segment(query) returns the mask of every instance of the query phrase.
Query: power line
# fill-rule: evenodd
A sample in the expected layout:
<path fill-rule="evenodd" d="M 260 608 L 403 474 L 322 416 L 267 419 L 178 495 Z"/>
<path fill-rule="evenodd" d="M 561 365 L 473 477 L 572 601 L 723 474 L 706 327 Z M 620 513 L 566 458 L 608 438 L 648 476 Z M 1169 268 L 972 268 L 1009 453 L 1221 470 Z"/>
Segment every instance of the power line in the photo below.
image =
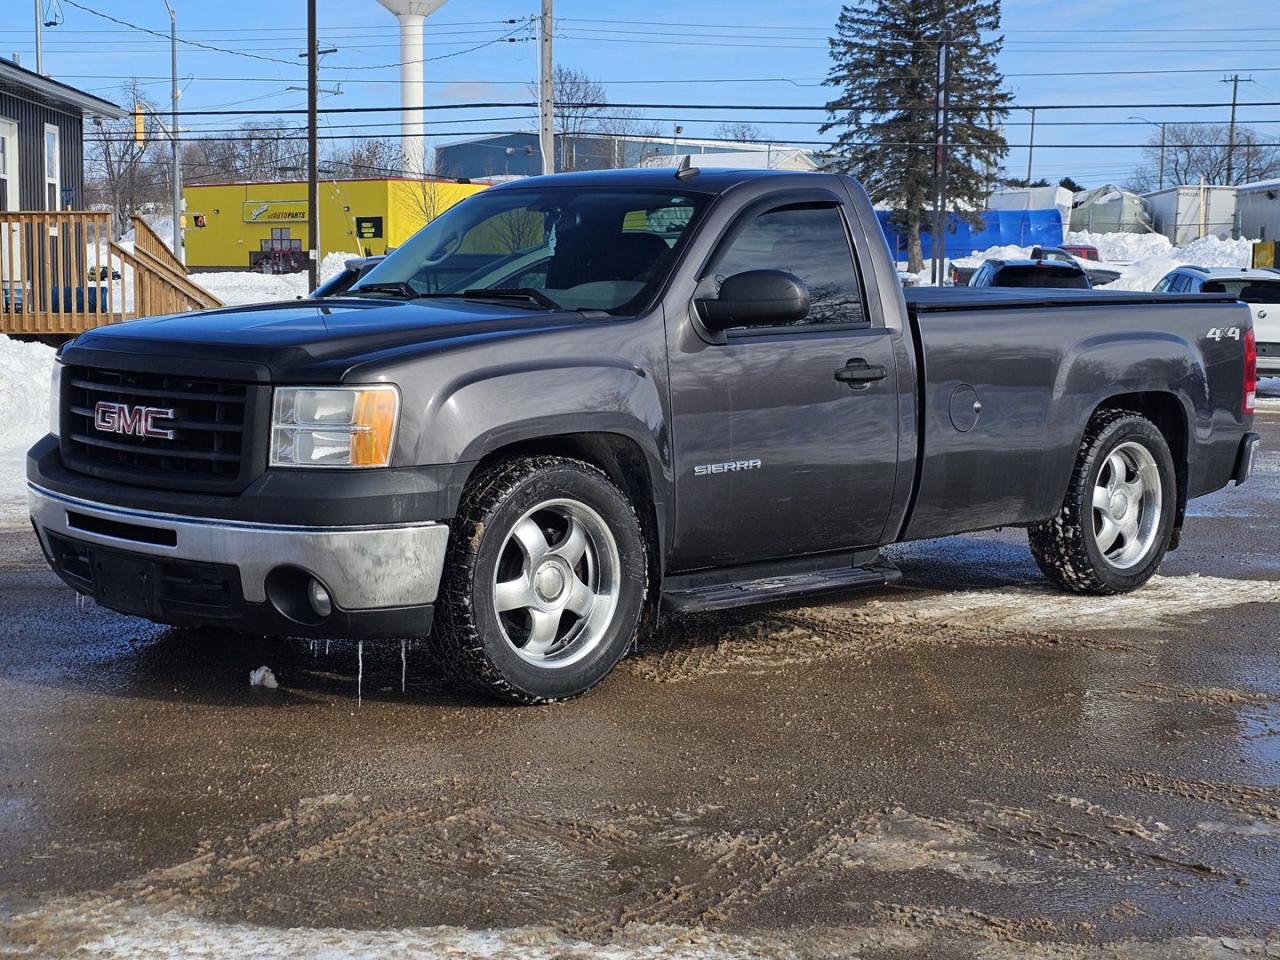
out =
<path fill-rule="evenodd" d="M 259 55 L 206 44 L 198 41 L 178 38 L 181 43 L 190 46 L 227 54 L 245 57 L 253 59 L 287 65 L 296 69 L 299 65 L 294 61 L 289 61 L 278 58 Z M 101 12 L 84 5 L 74 0 L 64 0 L 67 4 L 99 18 L 107 20 L 131 29 L 167 40 L 168 38 L 159 32 Z"/>
<path fill-rule="evenodd" d="M 615 109 L 704 111 L 717 110 L 756 112 L 774 111 L 787 112 L 829 112 L 828 105 L 642 102 L 561 102 L 555 106 L 587 110 Z M 1209 101 L 1205 102 L 1162 102 L 1083 104 L 1023 104 L 1011 102 L 1004 108 L 1008 111 L 1026 110 L 1049 111 L 1141 109 L 1214 109 L 1230 107 L 1232 102 Z M 439 111 L 463 109 L 489 109 L 536 108 L 537 104 L 530 101 L 487 101 L 421 105 L 424 111 Z M 178 116 L 282 116 L 305 113 L 301 108 L 251 111 L 223 110 L 202 110 L 180 111 Z M 880 105 L 865 104 L 858 107 L 858 111 L 866 113 L 927 112 L 935 108 L 931 105 L 898 104 Z M 398 106 L 343 107 L 322 108 L 320 112 L 327 114 L 346 114 L 399 112 L 402 107 Z M 969 105 L 960 104 L 949 108 L 955 111 L 988 113 L 992 110 L 990 104 Z M 1279 107 L 1280 101 L 1239 101 L 1238 107 Z M 842 108 L 836 108 L 835 113 L 849 112 Z"/>

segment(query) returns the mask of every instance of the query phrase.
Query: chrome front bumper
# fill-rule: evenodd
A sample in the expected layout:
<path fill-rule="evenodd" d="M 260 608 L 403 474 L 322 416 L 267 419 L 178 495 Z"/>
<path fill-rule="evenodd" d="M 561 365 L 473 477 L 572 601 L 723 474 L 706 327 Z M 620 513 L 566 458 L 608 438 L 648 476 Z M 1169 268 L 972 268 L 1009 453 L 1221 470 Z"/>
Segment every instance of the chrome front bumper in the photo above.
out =
<path fill-rule="evenodd" d="M 436 600 L 448 538 L 448 526 L 434 522 L 374 526 L 340 527 L 293 526 L 204 519 L 104 505 L 65 496 L 28 483 L 30 513 L 47 555 L 51 553 L 48 533 L 104 548 L 163 559 L 230 565 L 238 568 L 244 601 L 261 604 L 267 601 L 266 579 L 273 570 L 284 567 L 301 569 L 323 583 L 339 608 L 349 611 L 427 605 Z"/>

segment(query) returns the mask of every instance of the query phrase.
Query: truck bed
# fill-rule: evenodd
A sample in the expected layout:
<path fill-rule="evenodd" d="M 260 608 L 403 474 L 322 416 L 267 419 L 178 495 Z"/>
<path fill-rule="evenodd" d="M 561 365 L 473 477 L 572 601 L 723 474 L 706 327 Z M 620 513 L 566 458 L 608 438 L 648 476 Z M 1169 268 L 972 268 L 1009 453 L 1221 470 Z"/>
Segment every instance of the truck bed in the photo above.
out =
<path fill-rule="evenodd" d="M 1057 289 L 1052 290 L 978 287 L 912 287 L 903 290 L 908 308 L 914 313 L 929 313 L 981 309 L 1018 309 L 1047 307 L 1147 305 L 1234 303 L 1236 298 L 1226 294 L 1174 294 L 1139 291 L 1116 291 Z"/>
<path fill-rule="evenodd" d="M 1170 406 L 1148 412 L 1158 421 L 1165 416 L 1188 441 L 1188 491 L 1191 497 L 1221 486 L 1231 474 L 1239 441 L 1243 367 L 1240 334 L 1250 322 L 1246 306 L 1231 296 L 1117 291 L 968 288 L 917 288 L 904 291 L 917 352 L 918 462 L 916 496 L 905 537 L 910 540 L 991 526 L 1025 524 L 1050 516 L 1061 502 L 1086 422 L 1101 396 L 1163 394 Z M 1212 340 L 1208 334 L 1215 328 L 1237 331 Z"/>

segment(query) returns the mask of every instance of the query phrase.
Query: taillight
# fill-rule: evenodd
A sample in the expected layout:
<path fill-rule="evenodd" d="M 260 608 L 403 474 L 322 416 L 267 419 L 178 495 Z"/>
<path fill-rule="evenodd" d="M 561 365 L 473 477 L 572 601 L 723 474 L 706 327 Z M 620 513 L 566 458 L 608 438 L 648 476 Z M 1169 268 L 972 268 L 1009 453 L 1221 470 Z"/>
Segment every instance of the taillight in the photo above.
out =
<path fill-rule="evenodd" d="M 1255 331 L 1250 327 L 1245 333 L 1244 344 L 1244 375 L 1242 413 L 1246 415 L 1254 414 L 1257 382 L 1257 353 Z"/>

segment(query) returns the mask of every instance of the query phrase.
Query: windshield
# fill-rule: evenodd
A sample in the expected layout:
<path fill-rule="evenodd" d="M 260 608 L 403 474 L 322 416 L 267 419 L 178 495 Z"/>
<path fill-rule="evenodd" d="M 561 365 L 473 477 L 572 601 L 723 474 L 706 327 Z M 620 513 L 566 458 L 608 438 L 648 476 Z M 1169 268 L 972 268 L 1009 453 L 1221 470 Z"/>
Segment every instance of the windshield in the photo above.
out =
<path fill-rule="evenodd" d="M 1272 304 L 1280 303 L 1280 280 L 1240 279 L 1206 281 L 1201 288 L 1201 292 L 1210 293 L 1225 293 L 1249 303 Z"/>
<path fill-rule="evenodd" d="M 409 296 L 484 295 L 484 291 L 522 298 L 534 306 L 600 310 L 621 314 L 639 309 L 666 275 L 689 225 L 710 198 L 705 194 L 653 190 L 541 188 L 493 190 L 476 194 L 437 217 L 359 281 L 351 292 Z"/>

